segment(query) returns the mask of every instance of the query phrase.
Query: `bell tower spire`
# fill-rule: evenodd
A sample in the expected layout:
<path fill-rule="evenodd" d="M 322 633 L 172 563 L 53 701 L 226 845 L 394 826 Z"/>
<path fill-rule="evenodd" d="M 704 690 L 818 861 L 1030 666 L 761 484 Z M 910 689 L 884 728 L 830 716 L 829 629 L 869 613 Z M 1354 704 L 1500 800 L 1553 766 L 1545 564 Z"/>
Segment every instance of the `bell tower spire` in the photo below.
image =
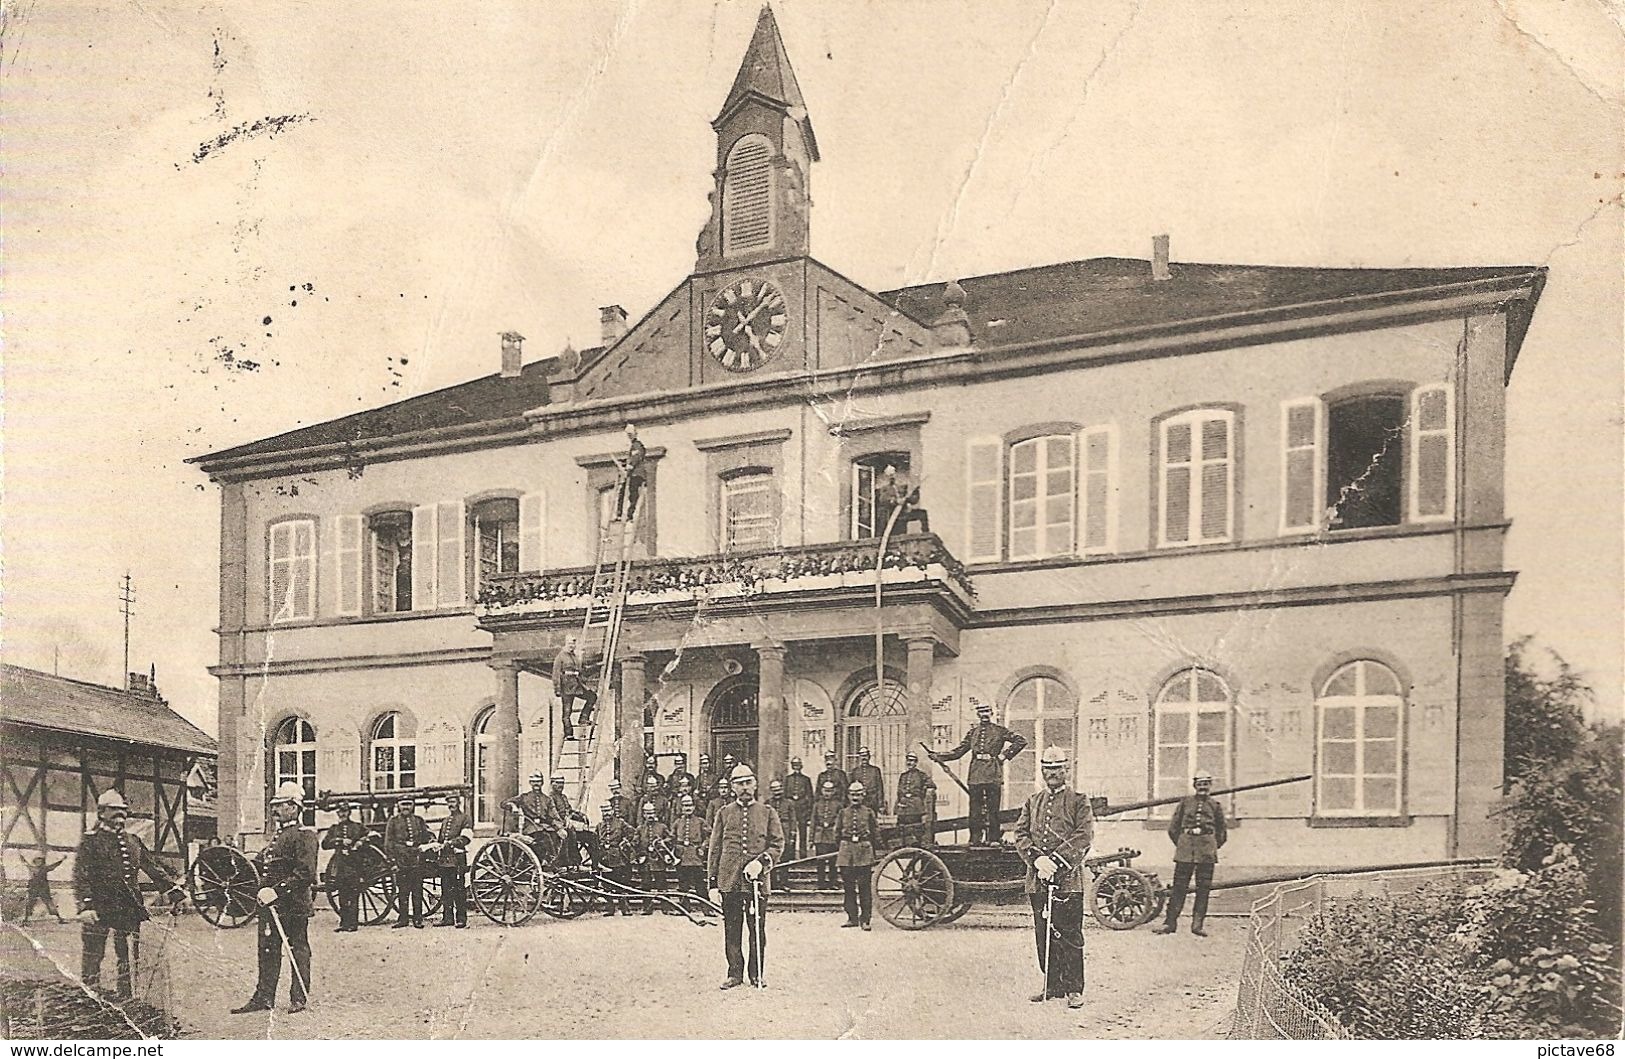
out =
<path fill-rule="evenodd" d="M 809 254 L 810 168 L 820 158 L 809 115 L 770 6 L 764 6 L 736 77 L 713 125 L 718 140 L 711 215 L 697 242 L 697 272 L 707 272 L 755 262 Z"/>

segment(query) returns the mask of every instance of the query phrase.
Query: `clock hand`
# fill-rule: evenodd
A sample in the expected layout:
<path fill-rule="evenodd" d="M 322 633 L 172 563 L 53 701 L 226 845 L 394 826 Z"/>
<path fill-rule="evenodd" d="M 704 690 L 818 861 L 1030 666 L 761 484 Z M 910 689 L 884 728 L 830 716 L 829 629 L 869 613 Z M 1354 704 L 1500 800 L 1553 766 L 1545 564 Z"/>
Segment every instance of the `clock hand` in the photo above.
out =
<path fill-rule="evenodd" d="M 742 317 L 741 321 L 734 328 L 734 333 L 739 333 L 749 324 L 753 321 L 755 317 L 767 307 L 771 299 L 764 299 L 747 315 Z"/>
<path fill-rule="evenodd" d="M 752 347 L 759 354 L 765 357 L 765 352 L 758 337 L 752 328 L 746 325 L 745 333 Z"/>

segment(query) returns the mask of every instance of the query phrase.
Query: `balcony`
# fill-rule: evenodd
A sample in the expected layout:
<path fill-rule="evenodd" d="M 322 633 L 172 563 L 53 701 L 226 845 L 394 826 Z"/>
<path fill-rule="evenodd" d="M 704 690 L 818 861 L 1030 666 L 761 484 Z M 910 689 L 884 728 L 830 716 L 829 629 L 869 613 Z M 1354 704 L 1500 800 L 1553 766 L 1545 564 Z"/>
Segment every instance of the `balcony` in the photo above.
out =
<path fill-rule="evenodd" d="M 875 595 L 877 539 L 816 544 L 793 548 L 638 561 L 630 568 L 627 606 L 660 612 L 702 605 L 740 603 L 757 605 L 825 597 L 832 602 L 848 602 Z M 974 608 L 974 589 L 964 567 L 934 534 L 910 534 L 889 540 L 881 578 L 886 601 L 930 597 L 962 616 Z M 476 610 L 483 624 L 500 624 L 582 613 L 589 603 L 593 573 L 591 566 L 493 576 L 480 592 Z"/>

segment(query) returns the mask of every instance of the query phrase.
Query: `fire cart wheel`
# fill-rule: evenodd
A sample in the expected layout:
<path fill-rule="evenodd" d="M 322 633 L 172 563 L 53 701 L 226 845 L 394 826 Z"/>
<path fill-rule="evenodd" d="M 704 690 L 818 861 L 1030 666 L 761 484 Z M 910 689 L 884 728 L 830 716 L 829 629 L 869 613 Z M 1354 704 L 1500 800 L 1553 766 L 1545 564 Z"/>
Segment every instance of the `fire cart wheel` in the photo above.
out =
<path fill-rule="evenodd" d="M 1095 879 L 1090 898 L 1092 914 L 1101 926 L 1114 930 L 1130 930 L 1146 922 L 1155 915 L 1156 892 L 1150 880 L 1140 872 L 1129 867 L 1116 866 L 1108 869 Z"/>
<path fill-rule="evenodd" d="M 974 905 L 973 899 L 967 896 L 956 896 L 955 904 L 939 922 L 944 925 L 952 923 L 963 917 Z"/>
<path fill-rule="evenodd" d="M 204 919 L 216 928 L 233 929 L 243 926 L 256 917 L 258 908 L 257 892 L 260 888 L 260 875 L 257 867 L 251 859 L 233 846 L 218 846 L 203 849 L 189 870 L 188 883 L 193 905 Z"/>
<path fill-rule="evenodd" d="M 906 847 L 891 852 L 874 868 L 873 879 L 874 897 L 882 916 L 895 927 L 905 930 L 920 930 L 946 920 L 957 906 L 953 879 L 947 866 L 937 855 L 925 849 Z"/>
<path fill-rule="evenodd" d="M 442 886 L 438 865 L 427 865 L 420 869 L 422 876 L 423 911 L 425 918 L 432 918 L 440 913 L 443 901 Z"/>
<path fill-rule="evenodd" d="M 375 846 L 368 844 L 356 848 L 355 855 L 361 880 L 361 887 L 358 899 L 358 924 L 371 926 L 384 922 L 393 911 L 395 894 L 393 866 L 386 854 Z M 330 903 L 335 900 L 330 892 Z"/>
<path fill-rule="evenodd" d="M 1160 917 L 1164 911 L 1170 891 L 1155 874 L 1150 874 L 1148 878 L 1153 891 L 1153 902 L 1141 924 L 1148 923 Z"/>
<path fill-rule="evenodd" d="M 541 911 L 554 918 L 561 919 L 574 919 L 584 914 L 589 908 L 591 901 L 588 895 L 577 892 L 575 887 L 568 884 L 555 875 L 548 877 L 544 885 L 542 898 Z"/>
<path fill-rule="evenodd" d="M 470 895 L 475 906 L 486 917 L 505 926 L 516 927 L 529 921 L 542 907 L 547 882 L 540 861 L 528 842 L 509 836 L 498 836 L 489 841 L 475 854 L 470 871 Z"/>

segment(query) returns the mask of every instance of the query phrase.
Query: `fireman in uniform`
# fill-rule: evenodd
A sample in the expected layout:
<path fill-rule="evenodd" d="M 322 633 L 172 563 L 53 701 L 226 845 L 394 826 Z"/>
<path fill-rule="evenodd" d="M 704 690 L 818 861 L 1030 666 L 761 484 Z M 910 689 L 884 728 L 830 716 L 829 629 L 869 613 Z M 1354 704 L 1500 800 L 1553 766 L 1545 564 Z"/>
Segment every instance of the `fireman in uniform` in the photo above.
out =
<path fill-rule="evenodd" d="M 786 859 L 798 859 L 808 855 L 809 828 L 815 789 L 811 778 L 804 774 L 802 758 L 794 757 L 790 761 L 791 771 L 784 777 L 783 784 L 785 809 L 780 816 L 786 832 Z"/>
<path fill-rule="evenodd" d="M 1180 801 L 1171 817 L 1167 833 L 1175 845 L 1175 871 L 1164 924 L 1153 933 L 1165 935 L 1176 931 L 1188 889 L 1194 875 L 1196 892 L 1193 908 L 1191 934 L 1207 937 L 1204 927 L 1215 866 L 1218 861 L 1218 850 L 1227 841 L 1227 824 L 1222 807 L 1211 795 L 1213 778 L 1203 770 L 1193 778 L 1194 793 Z"/>
<path fill-rule="evenodd" d="M 810 829 L 814 855 L 822 858 L 817 861 L 817 885 L 820 890 L 834 888 L 836 876 L 835 857 L 829 855 L 838 853 L 839 839 L 839 826 L 843 803 L 833 781 L 825 780 L 821 786 L 821 792 L 813 807 Z"/>
<path fill-rule="evenodd" d="M 1027 744 L 1024 738 L 992 720 L 992 706 L 978 701 L 976 708 L 978 723 L 968 731 L 959 745 L 950 751 L 930 753 L 930 757 L 939 763 L 958 759 L 968 753 L 972 755 L 966 782 L 970 796 L 969 830 L 971 845 L 997 845 L 1002 829 L 999 819 L 1003 780 L 1003 765 L 1024 750 Z"/>
<path fill-rule="evenodd" d="M 871 750 L 865 746 L 859 749 L 859 765 L 851 772 L 848 790 L 851 783 L 861 783 L 864 788 L 864 803 L 878 814 L 886 811 L 886 804 L 882 771 L 871 762 Z"/>
<path fill-rule="evenodd" d="M 113 937 L 117 967 L 119 997 L 132 997 L 132 959 L 139 959 L 139 925 L 149 918 L 139 888 L 139 875 L 144 872 L 152 881 L 164 887 L 172 903 L 185 895 L 137 836 L 124 830 L 130 811 L 120 792 L 110 789 L 102 793 L 97 802 L 98 824 L 83 836 L 74 864 L 73 883 L 81 930 L 81 981 L 86 987 L 97 988 L 109 934 Z"/>
<path fill-rule="evenodd" d="M 371 839 L 367 827 L 351 819 L 353 810 L 360 807 L 358 803 L 341 803 L 333 806 L 338 819 L 327 831 L 321 842 L 321 848 L 333 851 L 328 863 L 327 875 L 335 897 L 340 921 L 334 932 L 354 932 L 358 931 L 359 897 L 363 882 L 359 848 Z"/>
<path fill-rule="evenodd" d="M 647 772 L 644 778 L 644 787 L 639 796 L 636 820 L 641 822 L 646 811 L 652 809 L 657 820 L 664 820 L 668 814 L 669 800 L 657 773 Z"/>
<path fill-rule="evenodd" d="M 423 928 L 423 846 L 432 841 L 426 823 L 416 812 L 413 799 L 402 796 L 396 803 L 397 813 L 386 822 L 384 834 L 385 850 L 393 864 L 398 915 L 394 929 L 409 927 Z"/>
<path fill-rule="evenodd" d="M 668 795 L 674 799 L 678 794 L 680 783 L 686 780 L 691 789 L 696 781 L 696 776 L 687 770 L 687 759 L 685 754 L 678 752 L 673 759 L 673 771 L 666 778 L 665 785 Z"/>
<path fill-rule="evenodd" d="M 866 931 L 871 929 L 872 896 L 871 875 L 875 858 L 874 847 L 878 832 L 878 818 L 862 782 L 855 781 L 849 786 L 848 804 L 840 809 L 837 830 L 839 841 L 836 861 L 844 891 L 844 902 L 847 920 L 841 927 L 860 927 Z"/>
<path fill-rule="evenodd" d="M 717 784 L 718 776 L 712 766 L 710 755 L 701 752 L 698 759 L 698 768 L 695 778 L 696 806 L 697 811 L 703 808 L 703 803 L 709 799 Z"/>
<path fill-rule="evenodd" d="M 504 809 L 512 809 L 521 814 L 521 828 L 543 864 L 551 866 L 558 851 L 558 840 L 563 837 L 564 821 L 557 817 L 555 804 L 551 796 L 544 788 L 544 777 L 539 771 L 529 776 L 529 790 L 504 803 Z"/>
<path fill-rule="evenodd" d="M 742 764 L 735 767 L 730 777 L 736 800 L 719 808 L 708 852 L 709 884 L 724 912 L 724 936 L 728 975 L 720 986 L 725 990 L 742 985 L 747 972 L 752 985 L 765 986 L 766 912 L 771 870 L 783 851 L 784 837 L 777 813 L 756 799 L 756 778 L 750 766 Z M 750 946 L 748 962 L 743 942 L 748 931 Z"/>
<path fill-rule="evenodd" d="M 895 808 L 900 842 L 905 845 L 925 846 L 933 839 L 932 823 L 928 818 L 934 813 L 937 789 L 931 777 L 918 767 L 918 755 L 910 751 L 906 756 L 906 768 L 897 781 Z"/>
<path fill-rule="evenodd" d="M 636 834 L 632 826 L 623 818 L 615 814 L 607 803 L 601 809 L 601 820 L 597 830 L 599 848 L 595 858 L 610 880 L 623 886 L 630 886 L 631 867 L 636 855 Z M 617 887 L 605 890 L 614 895 L 607 900 L 606 916 L 616 915 L 616 905 L 623 916 L 631 915 L 626 898 Z"/>
<path fill-rule="evenodd" d="M 608 786 L 609 796 L 607 804 L 610 812 L 624 819 L 629 819 L 633 810 L 629 800 L 622 794 L 622 786 L 618 780 L 611 780 Z"/>
<path fill-rule="evenodd" d="M 669 843 L 669 828 L 656 814 L 655 808 L 649 804 L 644 804 L 642 818 L 636 832 L 637 863 L 640 887 L 647 893 L 653 893 L 661 881 L 671 851 Z M 643 915 L 653 915 L 652 897 L 645 897 Z"/>
<path fill-rule="evenodd" d="M 274 1005 L 285 947 L 293 964 L 289 1013 L 304 1011 L 311 982 L 311 953 L 307 928 L 312 914 L 318 847 L 314 830 L 300 826 L 303 796 L 298 783 L 286 782 L 280 785 L 270 803 L 278 830 L 260 857 L 263 866 L 262 887 L 257 893 L 259 904 L 257 983 L 249 1002 L 231 1011 L 235 1014 L 269 1010 Z"/>
<path fill-rule="evenodd" d="M 442 897 L 442 917 L 437 927 L 467 928 L 468 899 L 465 881 L 468 868 L 467 852 L 473 838 L 473 823 L 471 817 L 462 810 L 460 795 L 451 792 L 446 799 L 449 814 L 441 821 L 435 840 L 425 849 L 434 855 L 440 878 Z"/>
<path fill-rule="evenodd" d="M 1039 963 L 1045 975 L 1045 988 L 1030 998 L 1036 1003 L 1065 996 L 1070 1008 L 1082 1008 L 1084 983 L 1084 940 L 1082 926 L 1087 873 L 1084 862 L 1093 840 L 1094 818 L 1089 798 L 1072 790 L 1069 784 L 1069 759 L 1066 750 L 1053 746 L 1044 751 L 1040 762 L 1045 788 L 1026 800 L 1014 832 L 1015 847 L 1028 867 L 1024 888 L 1032 905 Z"/>
<path fill-rule="evenodd" d="M 726 777 L 719 777 L 712 791 L 710 791 L 705 814 L 708 828 L 714 831 L 716 824 L 716 814 L 722 807 L 733 800 L 732 792 L 729 781 Z"/>
<path fill-rule="evenodd" d="M 709 829 L 706 822 L 695 810 L 695 801 L 692 795 L 683 795 L 679 801 L 679 815 L 675 818 L 671 831 L 671 839 L 677 854 L 677 887 L 680 892 L 690 892 L 702 898 L 706 897 L 705 877 L 707 844 Z"/>
<path fill-rule="evenodd" d="M 845 794 L 849 787 L 851 780 L 847 773 L 837 766 L 837 756 L 834 750 L 826 750 L 824 754 L 824 768 L 815 781 L 815 790 L 822 792 L 827 784 L 833 784 L 836 791 L 838 800 L 844 800 Z"/>

